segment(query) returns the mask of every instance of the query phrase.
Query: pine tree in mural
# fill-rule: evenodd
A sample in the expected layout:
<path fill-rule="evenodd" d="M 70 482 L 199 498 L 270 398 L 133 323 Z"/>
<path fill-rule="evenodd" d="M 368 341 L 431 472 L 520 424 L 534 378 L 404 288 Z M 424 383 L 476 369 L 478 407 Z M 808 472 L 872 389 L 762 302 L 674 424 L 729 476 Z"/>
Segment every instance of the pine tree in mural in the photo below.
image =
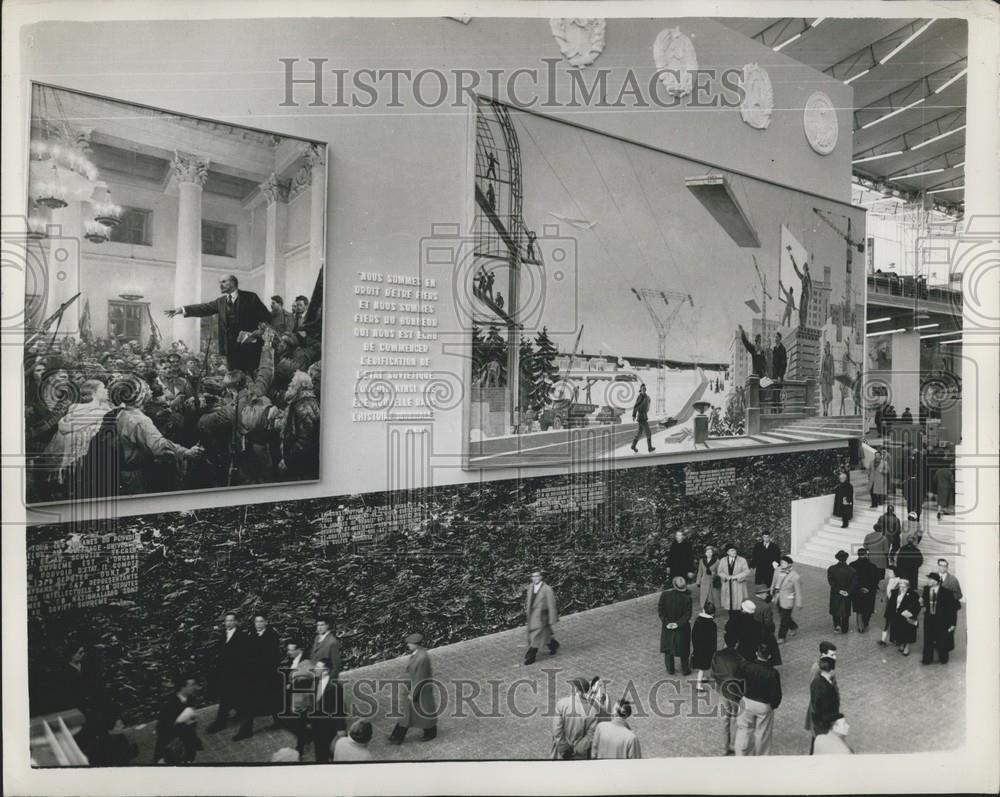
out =
<path fill-rule="evenodd" d="M 548 337 L 547 328 L 543 328 L 535 338 L 536 351 L 533 360 L 536 372 L 530 396 L 529 402 L 534 409 L 540 410 L 551 403 L 550 392 L 557 379 L 558 370 L 555 361 L 558 354 L 558 350 Z"/>

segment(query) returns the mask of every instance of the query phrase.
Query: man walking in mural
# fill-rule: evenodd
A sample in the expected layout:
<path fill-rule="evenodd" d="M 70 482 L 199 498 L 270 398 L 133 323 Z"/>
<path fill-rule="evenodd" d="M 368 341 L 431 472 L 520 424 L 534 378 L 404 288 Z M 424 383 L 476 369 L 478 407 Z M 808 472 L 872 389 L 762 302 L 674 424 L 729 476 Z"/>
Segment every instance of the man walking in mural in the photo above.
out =
<path fill-rule="evenodd" d="M 792 253 L 792 248 L 789 244 L 786 248 L 788 251 L 794 271 L 799 278 L 801 282 L 799 306 L 799 324 L 800 328 L 805 329 L 807 325 L 809 301 L 811 296 L 812 284 L 808 263 L 804 261 L 801 271 L 799 268 Z"/>
<path fill-rule="evenodd" d="M 634 438 L 631 445 L 633 452 L 638 453 L 637 444 L 640 438 L 645 435 L 647 442 L 648 450 L 651 454 L 655 449 L 652 444 L 651 434 L 651 430 L 648 423 L 648 415 L 650 404 L 650 400 L 646 390 L 645 384 L 641 384 L 638 396 L 632 411 L 632 420 L 638 422 L 638 427 Z"/>

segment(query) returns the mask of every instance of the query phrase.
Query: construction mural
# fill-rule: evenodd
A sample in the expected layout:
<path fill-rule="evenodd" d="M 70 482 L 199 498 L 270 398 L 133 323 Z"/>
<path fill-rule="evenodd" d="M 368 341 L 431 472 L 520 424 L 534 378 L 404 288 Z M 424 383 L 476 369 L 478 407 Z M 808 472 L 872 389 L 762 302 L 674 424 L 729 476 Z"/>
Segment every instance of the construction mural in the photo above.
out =
<path fill-rule="evenodd" d="M 476 261 L 469 271 L 471 362 L 467 395 L 467 467 L 471 469 L 652 456 L 689 457 L 695 452 L 860 438 L 864 363 L 864 210 L 482 99 L 476 121 L 473 236 Z"/>

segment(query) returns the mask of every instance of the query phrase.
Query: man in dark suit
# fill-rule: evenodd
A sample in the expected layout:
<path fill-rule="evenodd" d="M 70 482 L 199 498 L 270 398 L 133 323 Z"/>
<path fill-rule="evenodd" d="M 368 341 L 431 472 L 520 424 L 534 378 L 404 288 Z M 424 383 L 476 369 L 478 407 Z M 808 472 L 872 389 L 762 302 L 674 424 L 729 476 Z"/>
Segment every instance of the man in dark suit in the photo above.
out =
<path fill-rule="evenodd" d="M 774 336 L 775 343 L 772 352 L 772 378 L 776 381 L 783 381 L 787 368 L 787 353 L 782 341 L 782 337 L 780 332 L 776 332 Z"/>
<path fill-rule="evenodd" d="M 254 627 L 248 634 L 246 661 L 246 691 L 243 702 L 240 728 L 233 740 L 238 741 L 252 737 L 254 717 L 271 715 L 275 726 L 279 726 L 278 715 L 284 701 L 284 680 L 281 673 L 282 655 L 279 637 L 263 615 L 259 614 L 254 617 Z"/>
<path fill-rule="evenodd" d="M 331 677 L 335 680 L 339 678 L 341 667 L 340 645 L 332 630 L 332 618 L 328 615 L 324 615 L 317 618 L 316 627 L 316 634 L 313 639 L 308 657 L 313 663 L 324 659 L 328 661 Z"/>
<path fill-rule="evenodd" d="M 690 674 L 690 643 L 691 633 L 690 622 L 692 611 L 692 599 L 683 576 L 679 575 L 673 578 L 672 587 L 662 592 L 658 604 L 658 612 L 661 622 L 660 651 L 664 653 L 665 665 L 668 673 L 673 674 L 675 670 L 674 656 L 678 656 L 681 662 L 682 672 L 685 676 Z"/>
<path fill-rule="evenodd" d="M 754 343 L 751 344 L 742 325 L 739 325 L 737 331 L 743 346 L 750 355 L 751 359 L 751 375 L 759 377 L 767 376 L 766 359 L 761 343 L 761 337 L 759 333 L 754 336 Z"/>
<path fill-rule="evenodd" d="M 837 563 L 827 570 L 828 583 L 830 587 L 829 612 L 833 619 L 835 633 L 847 633 L 849 629 L 849 622 L 851 606 L 851 597 L 857 589 L 858 573 L 846 563 L 850 555 L 845 551 L 841 550 L 836 553 Z"/>
<path fill-rule="evenodd" d="M 781 552 L 779 547 L 772 539 L 768 532 L 763 532 L 760 539 L 755 545 L 752 552 L 750 564 L 755 570 L 755 584 L 770 588 L 774 579 L 774 572 L 781 559 Z"/>
<path fill-rule="evenodd" d="M 880 568 L 870 561 L 868 552 L 866 548 L 862 547 L 857 550 L 858 558 L 849 564 L 857 574 L 857 586 L 856 591 L 852 596 L 852 602 L 856 617 L 857 630 L 862 633 L 867 631 L 875 606 L 875 601 L 882 575 Z"/>
<path fill-rule="evenodd" d="M 743 660 L 736 650 L 737 636 L 727 631 L 724 635 L 724 648 L 713 655 L 712 669 L 720 696 L 720 708 L 722 719 L 722 741 L 725 755 L 735 755 L 736 725 L 740 702 L 743 696 L 743 683 L 738 673 Z"/>
<path fill-rule="evenodd" d="M 954 633 L 957 622 L 958 603 L 953 592 L 941 585 L 941 577 L 938 572 L 932 572 L 927 575 L 931 582 L 923 588 L 924 626 L 924 642 L 922 664 L 929 664 L 933 662 L 934 652 L 937 651 L 939 662 L 945 664 L 949 661 L 949 654 L 954 648 Z"/>
<path fill-rule="evenodd" d="M 880 534 L 888 543 L 888 555 L 890 562 L 894 559 L 896 553 L 901 546 L 901 523 L 895 512 L 893 504 L 888 503 L 884 512 L 873 526 L 874 531 Z M 867 536 L 865 546 L 871 547 Z"/>
<path fill-rule="evenodd" d="M 198 751 L 204 748 L 197 734 L 193 702 L 199 689 L 196 679 L 188 675 L 183 675 L 176 681 L 174 692 L 166 698 L 160 709 L 155 729 L 156 733 L 156 741 L 154 751 L 154 763 L 158 763 L 166 757 L 168 746 L 176 746 L 179 741 L 182 750 L 178 763 L 193 763 Z"/>
<path fill-rule="evenodd" d="M 829 722 L 832 717 L 840 711 L 840 702 L 839 687 L 835 680 L 836 655 L 835 650 L 833 653 L 821 654 L 819 661 L 819 670 L 810 685 L 809 724 L 811 728 L 813 743 L 815 740 L 817 723 L 821 726 Z M 809 750 L 812 752 L 812 742 Z"/>
<path fill-rule="evenodd" d="M 343 689 L 339 681 L 332 677 L 329 660 L 320 660 L 315 665 L 314 672 L 316 695 L 314 707 L 308 718 L 312 729 L 315 751 L 315 759 L 317 763 L 328 763 L 331 756 L 331 747 L 335 738 L 346 734 L 345 704 Z"/>
<path fill-rule="evenodd" d="M 764 630 L 762 625 L 756 618 L 757 605 L 749 598 L 741 603 L 739 611 L 730 615 L 725 627 L 725 634 L 732 634 L 736 641 L 739 653 L 745 661 L 755 661 L 757 648 L 764 640 Z"/>
<path fill-rule="evenodd" d="M 633 407 L 632 418 L 638 425 L 635 436 L 631 445 L 633 452 L 638 453 L 637 444 L 642 435 L 646 437 L 648 450 L 651 454 L 655 450 L 652 444 L 651 430 L 648 423 L 648 416 L 650 405 L 650 399 L 647 393 L 645 384 L 641 384 L 639 390 L 639 394 Z"/>
<path fill-rule="evenodd" d="M 215 669 L 213 675 L 213 685 L 219 701 L 217 715 L 207 729 L 207 733 L 214 733 L 223 728 L 233 710 L 238 711 L 245 696 L 245 672 L 247 645 L 246 632 L 239 627 L 237 615 L 233 612 L 225 614 L 223 634 L 219 639 Z"/>
<path fill-rule="evenodd" d="M 219 353 L 226 356 L 228 369 L 253 373 L 257 368 L 261 352 L 261 341 L 247 338 L 251 333 L 256 332 L 261 323 L 271 323 L 271 313 L 254 292 L 239 290 L 237 277 L 230 275 L 220 280 L 220 291 L 222 295 L 213 301 L 189 305 L 165 311 L 167 316 L 202 317 L 218 315 L 218 337 Z"/>
<path fill-rule="evenodd" d="M 694 582 L 695 572 L 695 563 L 693 549 L 690 541 L 686 540 L 684 532 L 678 529 L 675 533 L 675 539 L 669 550 L 667 560 L 667 575 L 673 577 L 681 576 L 689 583 Z"/>

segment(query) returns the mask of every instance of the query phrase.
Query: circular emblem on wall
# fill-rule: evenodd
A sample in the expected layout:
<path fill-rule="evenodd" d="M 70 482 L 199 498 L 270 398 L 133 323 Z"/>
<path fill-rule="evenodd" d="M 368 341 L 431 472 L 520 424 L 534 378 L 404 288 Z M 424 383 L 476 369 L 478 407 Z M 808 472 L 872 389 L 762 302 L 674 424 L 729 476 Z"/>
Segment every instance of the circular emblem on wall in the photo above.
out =
<path fill-rule="evenodd" d="M 681 32 L 679 28 L 664 30 L 657 36 L 653 48 L 655 64 L 660 71 L 659 76 L 668 93 L 677 96 L 691 94 L 693 78 L 693 72 L 698 66 L 695 50 L 690 38 Z"/>
<path fill-rule="evenodd" d="M 772 83 L 767 72 L 757 64 L 746 64 L 743 68 L 742 84 L 745 95 L 740 107 L 741 118 L 748 125 L 757 129 L 766 129 L 769 125 L 774 103 Z"/>
<path fill-rule="evenodd" d="M 838 139 L 838 123 L 836 111 L 830 98 L 824 92 L 814 92 L 805 103 L 803 120 L 805 134 L 809 144 L 819 154 L 826 155 L 832 152 L 836 146 Z"/>
<path fill-rule="evenodd" d="M 551 18 L 550 23 L 551 31 L 565 59 L 574 67 L 580 68 L 592 64 L 604 49 L 605 39 L 606 20 L 602 18 Z"/>

